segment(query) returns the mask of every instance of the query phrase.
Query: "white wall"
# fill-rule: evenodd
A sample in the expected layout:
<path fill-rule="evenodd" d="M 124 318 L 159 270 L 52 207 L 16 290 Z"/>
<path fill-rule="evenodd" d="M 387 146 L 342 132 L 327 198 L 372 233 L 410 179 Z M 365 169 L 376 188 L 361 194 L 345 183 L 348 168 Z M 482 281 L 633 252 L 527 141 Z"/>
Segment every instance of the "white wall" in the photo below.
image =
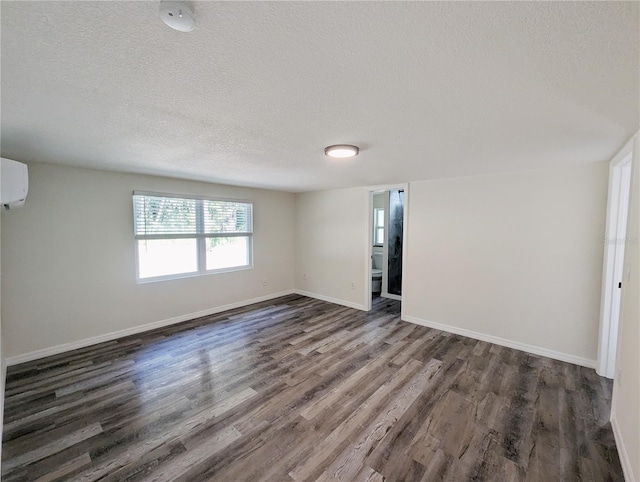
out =
<path fill-rule="evenodd" d="M 30 192 L 24 208 L 2 214 L 2 317 L 6 356 L 11 357 L 133 328 L 143 325 L 260 297 L 269 296 L 293 289 L 293 239 L 294 194 L 163 178 L 30 163 Z M 168 281 L 136 284 L 132 211 L 132 190 L 140 190 L 251 199 L 254 203 L 254 269 Z M 267 279 L 268 286 L 262 287 L 262 279 Z"/>
<path fill-rule="evenodd" d="M 296 194 L 295 225 L 295 286 L 301 293 L 353 307 L 363 309 L 366 275 L 370 276 L 370 265 L 367 259 L 368 250 L 366 244 L 369 239 L 368 200 L 369 192 L 364 188 L 350 189 Z"/>
<path fill-rule="evenodd" d="M 574 361 L 592 365 L 596 359 L 608 167 L 606 162 L 566 168 L 412 183 L 410 192 L 408 260 L 404 276 L 405 314 L 417 321 L 442 323 L 456 330 L 467 330 L 567 355 Z"/>
<path fill-rule="evenodd" d="M 623 286 L 616 371 L 613 389 L 612 414 L 612 423 L 621 460 L 625 473 L 626 481 L 640 481 L 640 305 L 640 144 L 640 132 L 636 136 L 633 158 L 631 197 L 627 228 L 627 241 L 625 252 Z"/>

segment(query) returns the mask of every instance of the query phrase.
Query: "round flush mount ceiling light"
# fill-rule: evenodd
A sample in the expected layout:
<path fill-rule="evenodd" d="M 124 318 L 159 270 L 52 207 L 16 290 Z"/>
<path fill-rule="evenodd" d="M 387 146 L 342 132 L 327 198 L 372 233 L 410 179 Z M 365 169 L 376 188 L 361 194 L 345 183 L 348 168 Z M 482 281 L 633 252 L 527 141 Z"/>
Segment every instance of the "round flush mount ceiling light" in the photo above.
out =
<path fill-rule="evenodd" d="M 162 1 L 160 5 L 160 17 L 166 25 L 176 30 L 183 32 L 189 32 L 193 30 L 195 26 L 195 17 L 193 12 L 191 9 L 186 3 L 178 1 Z"/>
<path fill-rule="evenodd" d="M 343 145 L 334 145 L 326 147 L 324 151 L 326 156 L 339 159 L 350 158 L 357 156 L 359 152 L 359 147 L 352 145 L 341 144 Z"/>

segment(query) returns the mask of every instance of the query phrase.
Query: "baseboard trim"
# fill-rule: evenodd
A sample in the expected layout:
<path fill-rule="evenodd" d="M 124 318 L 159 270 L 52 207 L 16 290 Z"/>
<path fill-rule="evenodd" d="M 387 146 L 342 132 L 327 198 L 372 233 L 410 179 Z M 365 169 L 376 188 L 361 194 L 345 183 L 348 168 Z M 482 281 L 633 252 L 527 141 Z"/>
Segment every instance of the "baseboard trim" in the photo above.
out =
<path fill-rule="evenodd" d="M 175 317 L 129 328 L 89 338 L 9 357 L 6 360 L 6 365 L 11 366 L 39 359 L 73 350 L 86 347 L 100 343 L 113 340 L 194 319 L 257 303 L 266 301 L 295 293 L 295 290 L 292 289 L 259 297 L 241 301 Z"/>
<path fill-rule="evenodd" d="M 615 412 L 612 412 L 611 417 L 611 424 L 614 437 L 625 480 L 630 482 L 637 480 L 634 476 L 629 455 L 623 440 L 622 436 Z"/>
<path fill-rule="evenodd" d="M 597 361 L 559 352 L 536 346 L 510 340 L 445 324 L 424 320 L 416 317 L 405 315 L 404 320 L 416 324 L 475 339 L 538 355 L 577 365 L 595 369 L 597 365 Z"/>
<path fill-rule="evenodd" d="M 402 297 L 399 295 L 392 294 L 383 292 L 383 293 L 380 294 L 381 297 L 394 300 L 401 301 L 402 301 Z"/>
<path fill-rule="evenodd" d="M 364 311 L 366 311 L 366 307 L 362 304 L 360 304 L 323 295 L 297 289 L 293 291 L 300 295 L 336 304 Z"/>

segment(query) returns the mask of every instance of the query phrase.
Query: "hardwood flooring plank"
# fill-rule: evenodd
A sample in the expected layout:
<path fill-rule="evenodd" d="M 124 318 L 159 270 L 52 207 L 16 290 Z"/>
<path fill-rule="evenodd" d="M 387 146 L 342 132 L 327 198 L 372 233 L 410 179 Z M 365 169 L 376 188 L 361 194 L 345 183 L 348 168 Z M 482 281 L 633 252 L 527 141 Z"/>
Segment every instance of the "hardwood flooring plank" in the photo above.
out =
<path fill-rule="evenodd" d="M 3 460 L 2 467 L 3 472 L 9 472 L 21 466 L 40 460 L 65 448 L 76 444 L 102 432 L 102 426 L 98 423 L 94 423 L 84 427 L 80 428 L 62 437 L 27 451 L 9 457 L 5 460 Z"/>
<path fill-rule="evenodd" d="M 443 365 L 434 378 L 434 382 L 403 415 L 393 426 L 374 450 L 367 456 L 366 463 L 375 470 L 385 475 L 384 467 L 398 454 L 399 458 L 404 459 L 408 448 L 428 416 L 440 398 L 448 391 L 450 387 L 466 368 L 466 364 L 460 360 L 448 365 Z"/>
<path fill-rule="evenodd" d="M 171 463 L 163 465 L 162 471 L 157 471 L 141 480 L 148 482 L 171 482 L 176 480 L 194 466 L 201 463 L 229 445 L 229 444 L 242 436 L 234 427 L 230 427 L 213 437 L 199 444 L 195 447 L 189 448 L 177 457 L 171 460 Z"/>
<path fill-rule="evenodd" d="M 90 464 L 91 460 L 90 455 L 86 453 L 77 457 L 62 465 L 54 471 L 36 479 L 36 482 L 51 482 L 64 477 Z"/>
<path fill-rule="evenodd" d="M 306 460 L 289 474 L 296 482 L 313 479 L 321 474 L 325 465 L 329 461 L 350 442 L 351 438 L 363 429 L 363 425 L 370 415 L 369 410 L 374 410 L 381 404 L 390 397 L 394 390 L 404 383 L 406 379 L 411 377 L 419 370 L 421 363 L 414 361 L 402 367 L 394 378 L 380 387 L 359 409 L 354 412 L 327 437 L 322 442 L 312 457 Z"/>
<path fill-rule="evenodd" d="M 385 478 L 380 474 L 371 468 L 367 466 L 363 466 L 356 476 L 353 478 L 353 482 L 384 482 Z"/>
<path fill-rule="evenodd" d="M 290 479 L 285 471 L 292 456 L 297 456 L 301 438 L 307 436 L 310 426 L 309 422 L 299 417 L 292 417 L 287 415 L 282 418 L 270 423 L 261 436 L 265 443 L 256 448 L 247 459 L 236 459 L 218 472 L 220 478 L 240 481 L 267 480 L 275 480 Z M 293 460 L 294 465 L 298 460 Z"/>
<path fill-rule="evenodd" d="M 352 481 L 363 466 L 364 459 L 380 441 L 391 427 L 423 391 L 434 375 L 441 368 L 441 362 L 434 360 L 428 364 L 402 388 L 386 407 L 381 410 L 377 418 L 367 426 L 361 437 L 355 440 L 329 467 L 328 473 L 339 480 L 344 481 Z"/>

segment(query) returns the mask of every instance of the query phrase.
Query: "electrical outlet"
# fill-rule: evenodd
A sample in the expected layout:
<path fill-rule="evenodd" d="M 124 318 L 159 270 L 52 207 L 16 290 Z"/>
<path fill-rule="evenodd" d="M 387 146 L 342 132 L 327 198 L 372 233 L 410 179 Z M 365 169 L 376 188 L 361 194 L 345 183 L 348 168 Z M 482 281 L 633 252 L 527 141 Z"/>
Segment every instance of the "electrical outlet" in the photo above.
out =
<path fill-rule="evenodd" d="M 355 288 L 355 283 L 353 282 L 351 282 L 351 289 L 354 290 Z"/>
<path fill-rule="evenodd" d="M 305 280 L 306 282 L 307 278 L 307 274 L 305 272 L 303 275 L 303 280 Z"/>
<path fill-rule="evenodd" d="M 263 279 L 262 282 L 262 286 L 264 287 L 268 285 L 268 283 L 266 279 Z"/>

